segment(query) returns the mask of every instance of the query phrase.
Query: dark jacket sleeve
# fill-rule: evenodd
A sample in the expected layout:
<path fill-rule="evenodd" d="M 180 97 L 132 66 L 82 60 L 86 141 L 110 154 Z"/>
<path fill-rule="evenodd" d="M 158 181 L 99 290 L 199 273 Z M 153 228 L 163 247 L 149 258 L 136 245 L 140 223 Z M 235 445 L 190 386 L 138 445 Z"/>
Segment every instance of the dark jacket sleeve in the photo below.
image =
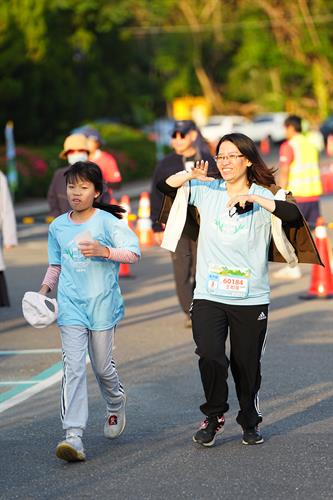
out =
<path fill-rule="evenodd" d="M 160 212 L 163 204 L 164 196 L 162 192 L 157 188 L 157 184 L 161 181 L 178 172 L 184 169 L 184 165 L 183 163 L 182 156 L 175 153 L 171 153 L 162 159 L 157 165 L 155 169 L 152 181 L 151 192 L 151 213 L 152 227 L 154 232 L 159 232 L 163 230 L 163 226 L 159 221 Z"/>
<path fill-rule="evenodd" d="M 63 184 L 65 185 L 65 182 L 63 178 L 63 169 L 54 172 L 48 191 L 47 196 L 47 200 L 50 208 L 50 212 L 52 216 L 56 217 L 63 213 L 59 201 L 59 191 L 62 190 L 58 187 Z"/>
<path fill-rule="evenodd" d="M 173 198 L 175 198 L 177 191 L 178 188 L 173 187 L 167 184 L 165 180 L 163 179 L 156 184 L 157 189 L 160 191 L 160 192 Z"/>
<path fill-rule="evenodd" d="M 275 200 L 276 207 L 273 214 L 279 218 L 284 222 L 291 224 L 301 222 L 302 220 L 301 214 L 298 207 L 293 203 L 286 201 L 279 200 Z"/>
<path fill-rule="evenodd" d="M 152 181 L 151 190 L 150 203 L 151 201 L 151 213 L 152 227 L 154 232 L 161 232 L 163 229 L 161 224 L 158 220 L 160 211 L 163 201 L 163 195 L 161 191 L 157 187 L 158 182 L 160 181 L 163 175 L 163 166 L 161 162 L 157 164 L 155 169 Z"/>

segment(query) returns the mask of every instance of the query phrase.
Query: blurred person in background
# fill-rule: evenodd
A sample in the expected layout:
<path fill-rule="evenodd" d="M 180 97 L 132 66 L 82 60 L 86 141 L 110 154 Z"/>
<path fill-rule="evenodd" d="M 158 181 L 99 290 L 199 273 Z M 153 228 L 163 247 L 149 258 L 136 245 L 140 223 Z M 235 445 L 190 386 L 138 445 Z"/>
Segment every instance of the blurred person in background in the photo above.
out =
<path fill-rule="evenodd" d="M 117 162 L 113 155 L 101 149 L 103 142 L 99 132 L 93 129 L 83 129 L 83 132 L 87 139 L 89 151 L 89 160 L 97 164 L 100 168 L 102 172 L 103 178 L 107 186 L 110 199 L 111 200 L 114 189 L 119 189 L 121 185 L 122 179 Z"/>
<path fill-rule="evenodd" d="M 173 152 L 164 157 L 156 166 L 153 176 L 151 191 L 151 219 L 156 243 L 160 245 L 162 241 L 164 228 L 163 224 L 159 221 L 159 217 L 163 202 L 163 195 L 156 187 L 157 183 L 161 180 L 169 176 L 185 170 L 190 172 L 196 161 L 208 161 L 210 175 L 220 176 L 215 161 L 210 154 L 206 144 L 200 136 L 195 122 L 191 120 L 175 121 L 171 136 L 171 145 Z M 191 321 L 189 313 L 195 285 L 197 243 L 190 239 L 186 235 L 182 235 L 175 252 L 171 253 L 177 296 L 182 309 L 185 314 L 185 327 L 191 327 Z"/>
<path fill-rule="evenodd" d="M 7 250 L 17 245 L 17 241 L 16 222 L 14 210 L 6 176 L 0 171 L 0 235 L 2 240 L 0 247 L 0 307 L 9 307 L 10 303 L 4 271 L 5 270 L 5 266 L 2 249 L 3 246 Z"/>
<path fill-rule="evenodd" d="M 308 140 L 317 150 L 319 154 L 324 151 L 325 147 L 325 143 L 324 138 L 322 134 L 315 125 L 311 123 L 307 120 L 302 120 L 302 131 L 304 135 Z"/>
<path fill-rule="evenodd" d="M 69 201 L 68 203 L 66 188 L 65 175 L 70 166 L 79 161 L 87 161 L 89 156 L 89 150 L 88 141 L 85 135 L 81 133 L 74 133 L 65 138 L 63 149 L 59 155 L 60 158 L 67 161 L 68 165 L 56 170 L 51 181 L 48 191 L 47 198 L 50 208 L 51 215 L 56 217 L 70 210 Z M 109 203 L 110 198 L 105 187 L 105 189 L 100 200 L 104 203 Z"/>
<path fill-rule="evenodd" d="M 315 228 L 317 219 L 320 215 L 320 196 L 323 191 L 320 176 L 320 172 L 318 154 L 318 149 L 307 137 L 302 134 L 302 119 L 297 115 L 289 115 L 285 121 L 286 141 L 281 144 L 279 155 L 279 185 L 284 189 L 292 193 L 311 230 Z M 300 268 L 298 265 L 294 267 L 285 266 L 273 274 L 273 278 L 284 279 L 298 279 L 302 276 Z"/>

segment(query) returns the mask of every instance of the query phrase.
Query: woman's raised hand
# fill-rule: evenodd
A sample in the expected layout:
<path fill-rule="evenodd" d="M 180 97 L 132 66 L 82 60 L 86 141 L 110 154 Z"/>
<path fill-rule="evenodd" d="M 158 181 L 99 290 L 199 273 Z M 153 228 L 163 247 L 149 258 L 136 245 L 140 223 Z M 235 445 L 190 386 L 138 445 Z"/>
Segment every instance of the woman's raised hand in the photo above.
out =
<path fill-rule="evenodd" d="M 216 179 L 207 176 L 208 170 L 208 161 L 196 161 L 194 167 L 189 171 L 185 171 L 179 172 L 168 177 L 165 181 L 168 185 L 173 187 L 178 188 L 184 185 L 188 181 L 195 179 L 202 181 L 213 181 Z"/>
<path fill-rule="evenodd" d="M 196 161 L 194 166 L 192 170 L 191 171 L 191 178 L 203 181 L 211 181 L 216 180 L 212 177 L 208 177 L 208 161 L 200 160 L 202 161 Z"/>

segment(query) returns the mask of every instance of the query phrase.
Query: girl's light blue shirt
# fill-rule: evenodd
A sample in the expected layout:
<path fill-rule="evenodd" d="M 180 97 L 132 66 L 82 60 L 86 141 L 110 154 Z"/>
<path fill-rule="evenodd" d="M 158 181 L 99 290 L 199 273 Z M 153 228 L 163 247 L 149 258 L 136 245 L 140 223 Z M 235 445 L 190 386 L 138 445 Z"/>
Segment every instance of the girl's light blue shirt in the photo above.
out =
<path fill-rule="evenodd" d="M 110 329 L 118 323 L 124 316 L 124 306 L 118 281 L 119 263 L 99 257 L 85 258 L 79 250 L 78 243 L 84 240 L 98 240 L 102 245 L 117 248 L 125 248 L 140 256 L 140 250 L 137 235 L 128 227 L 127 223 L 102 210 L 97 209 L 92 217 L 83 223 L 74 223 L 67 213 L 56 218 L 49 227 L 48 250 L 49 264 L 61 265 L 61 272 L 58 285 L 58 324 L 63 326 L 78 325 L 99 331 Z"/>
<path fill-rule="evenodd" d="M 269 303 L 270 288 L 268 274 L 268 253 L 271 236 L 271 213 L 255 203 L 252 211 L 240 215 L 236 214 L 231 217 L 226 205 L 230 198 L 227 192 L 225 182 L 221 180 L 205 182 L 195 180 L 190 182 L 190 204 L 196 206 L 200 215 L 200 229 L 198 243 L 196 280 L 196 287 L 194 293 L 194 299 L 206 299 L 228 304 L 241 305 L 257 305 Z M 214 293 L 208 284 L 212 268 L 248 271 L 250 275 L 248 282 L 248 294 L 243 297 L 232 296 L 230 292 Z M 273 194 L 267 189 L 253 183 L 249 190 L 249 194 L 255 194 L 270 199 L 274 199 Z"/>

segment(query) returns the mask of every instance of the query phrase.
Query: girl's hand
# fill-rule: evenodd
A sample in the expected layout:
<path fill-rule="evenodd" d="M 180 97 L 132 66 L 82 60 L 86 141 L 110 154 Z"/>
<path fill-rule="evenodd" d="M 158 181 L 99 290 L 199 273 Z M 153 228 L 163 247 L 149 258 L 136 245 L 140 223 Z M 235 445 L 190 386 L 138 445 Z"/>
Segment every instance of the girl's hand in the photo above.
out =
<path fill-rule="evenodd" d="M 92 240 L 94 241 L 81 241 L 78 245 L 79 248 L 83 256 L 87 258 L 96 257 L 100 257 L 107 258 L 109 254 L 108 248 L 100 244 L 97 240 Z"/>
<path fill-rule="evenodd" d="M 216 180 L 212 177 L 208 177 L 208 161 L 204 161 L 202 160 L 195 162 L 194 168 L 191 171 L 191 179 L 195 179 L 208 182 Z"/>

